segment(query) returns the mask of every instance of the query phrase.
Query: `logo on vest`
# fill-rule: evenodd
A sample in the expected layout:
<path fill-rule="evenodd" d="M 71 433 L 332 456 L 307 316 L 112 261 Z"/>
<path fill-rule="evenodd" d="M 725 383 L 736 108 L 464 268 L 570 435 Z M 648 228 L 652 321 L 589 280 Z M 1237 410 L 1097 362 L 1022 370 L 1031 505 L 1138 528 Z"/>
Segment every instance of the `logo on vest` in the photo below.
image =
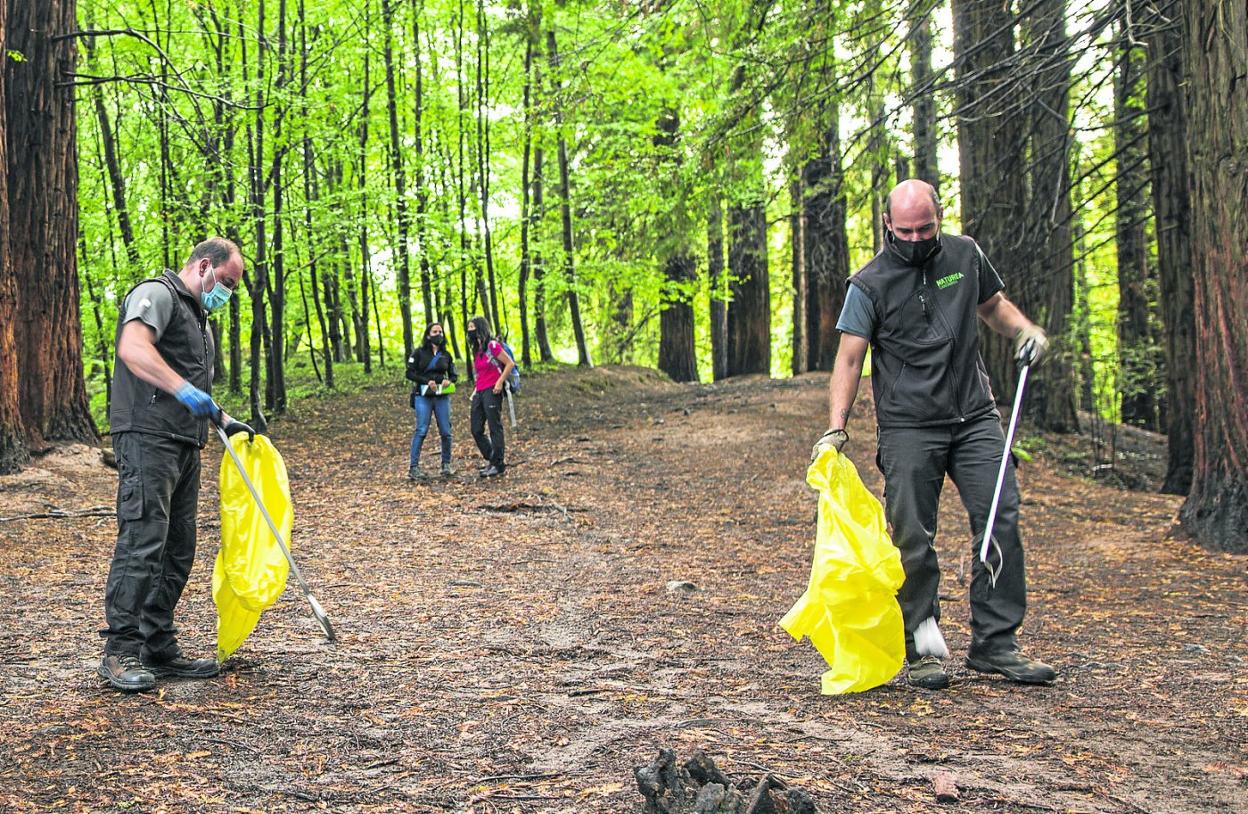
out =
<path fill-rule="evenodd" d="M 965 277 L 962 272 L 955 272 L 939 279 L 935 283 L 937 288 L 942 290 L 955 284 Z"/>

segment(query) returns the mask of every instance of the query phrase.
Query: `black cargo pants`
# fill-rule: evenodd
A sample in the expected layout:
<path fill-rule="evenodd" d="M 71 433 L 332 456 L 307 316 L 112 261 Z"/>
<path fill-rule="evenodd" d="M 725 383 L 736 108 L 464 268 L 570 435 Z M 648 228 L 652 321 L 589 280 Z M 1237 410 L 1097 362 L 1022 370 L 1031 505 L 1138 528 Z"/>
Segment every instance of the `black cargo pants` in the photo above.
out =
<path fill-rule="evenodd" d="M 178 654 L 173 612 L 187 581 L 195 555 L 197 502 L 200 483 L 200 451 L 196 446 L 155 435 L 126 431 L 113 437 L 119 472 L 117 508 L 118 537 L 106 585 L 105 608 L 107 624 L 105 654 L 130 653 L 158 661 Z"/>
<path fill-rule="evenodd" d="M 938 593 L 940 573 L 935 546 L 939 500 L 946 473 L 958 488 L 974 536 L 984 531 L 1005 441 L 998 415 L 994 412 L 961 425 L 920 428 L 880 428 L 877 462 L 885 478 L 886 513 L 894 544 L 899 548 L 906 579 L 897 596 L 904 616 L 907 659 L 917 658 L 912 634 L 928 616 L 940 620 Z M 1019 497 L 1012 460 L 1008 467 L 993 531 L 1001 552 L 1002 572 L 994 588 L 980 559 L 978 547 L 968 539 L 964 544 L 971 547 L 972 579 L 970 595 L 972 650 L 991 651 L 1015 648 L 1015 634 L 1026 610 L 1024 560 L 1018 528 Z M 996 565 L 998 555 L 993 550 L 989 560 Z"/>

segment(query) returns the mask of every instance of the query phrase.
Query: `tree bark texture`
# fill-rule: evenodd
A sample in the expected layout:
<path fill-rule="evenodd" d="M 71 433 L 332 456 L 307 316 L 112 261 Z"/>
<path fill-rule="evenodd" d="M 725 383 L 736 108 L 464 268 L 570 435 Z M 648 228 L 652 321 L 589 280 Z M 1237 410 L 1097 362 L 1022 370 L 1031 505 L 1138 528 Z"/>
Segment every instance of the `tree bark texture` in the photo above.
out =
<path fill-rule="evenodd" d="M 29 457 L 19 406 L 18 373 L 18 355 L 15 332 L 17 312 L 17 282 L 13 272 L 7 247 L 9 243 L 9 214 L 7 177 L 8 169 L 6 137 L 6 90 L 5 71 L 0 65 L 0 474 L 8 474 L 16 471 L 28 462 Z M 6 43 L 7 2 L 0 0 L 0 43 Z"/>
<path fill-rule="evenodd" d="M 5 45 L 8 54 L 21 52 L 23 59 L 4 58 L 7 128 L 9 235 L 7 252 L 17 286 L 15 341 L 18 363 L 17 385 L 22 422 L 29 441 L 38 447 L 55 440 L 98 441 L 98 436 L 90 415 L 81 360 L 82 337 L 77 272 L 77 168 L 74 88 L 61 82 L 76 69 L 76 45 L 73 37 L 55 38 L 77 30 L 75 0 L 18 1 L 9 3 Z"/>
<path fill-rule="evenodd" d="M 713 193 L 708 207 L 707 226 L 707 242 L 710 333 L 711 337 L 713 380 L 718 381 L 727 376 L 727 290 L 725 282 L 723 216 L 721 203 L 717 194 Z"/>
<path fill-rule="evenodd" d="M 824 134 L 822 147 L 818 155 L 803 167 L 805 265 L 808 279 L 806 316 L 807 320 L 808 370 L 831 371 L 839 345 L 839 336 L 835 328 L 846 296 L 846 280 L 850 274 L 848 240 L 846 225 L 847 209 L 840 158 L 839 113 L 833 109 Z"/>
<path fill-rule="evenodd" d="M 1006 281 L 1008 297 L 1027 312 L 1028 283 L 1012 261 L 1022 256 L 1024 233 L 1018 221 L 1027 204 L 1023 158 L 1024 136 L 1022 111 L 1019 105 L 1021 75 L 1015 51 L 1013 17 L 1008 5 L 995 0 L 952 0 L 957 88 L 957 112 L 963 232 L 975 238 Z M 997 401 L 1012 402 L 1016 385 L 1012 342 L 981 327 L 981 348 Z"/>
<path fill-rule="evenodd" d="M 1248 330 L 1248 245 L 1248 207 L 1244 204 L 1248 183 L 1248 59 L 1248 5 L 1241 0 L 1189 0 L 1185 4 L 1187 77 L 1189 82 L 1189 192 L 1192 209 L 1192 265 L 1194 277 L 1196 398 L 1194 474 L 1192 488 L 1180 512 L 1180 523 L 1206 547 L 1233 552 L 1248 552 Z"/>
<path fill-rule="evenodd" d="M 728 231 L 728 264 L 732 277 L 731 287 L 732 295 L 727 311 L 727 376 L 756 373 L 766 375 L 770 374 L 770 304 L 766 209 L 763 199 L 732 205 L 729 210 Z"/>
<path fill-rule="evenodd" d="M 1030 204 L 1026 229 L 1033 247 L 1028 254 L 1033 260 L 1024 277 L 1031 284 L 1026 302 L 1032 309 L 1028 315 L 1048 332 L 1052 346 L 1048 359 L 1029 381 L 1025 411 L 1040 429 L 1068 434 L 1079 431 L 1075 399 L 1076 382 L 1069 330 L 1074 291 L 1070 149 L 1072 137 L 1069 121 L 1069 89 L 1071 81 L 1069 42 L 1065 28 L 1066 0 L 1041 0 L 1023 20 L 1029 61 L 1034 65 L 1030 123 Z"/>
<path fill-rule="evenodd" d="M 1165 427 L 1168 440 L 1168 464 L 1161 492 L 1186 495 L 1191 487 L 1194 455 L 1195 351 L 1194 296 L 1191 257 L 1191 214 L 1187 185 L 1187 113 L 1183 96 L 1183 39 L 1181 0 L 1156 0 L 1145 9 L 1149 23 L 1146 40 L 1149 51 L 1147 86 L 1149 152 L 1162 320 L 1164 324 L 1166 372 Z"/>
<path fill-rule="evenodd" d="M 662 229 L 669 236 L 657 241 L 666 282 L 660 305 L 660 336 L 658 367 L 675 381 L 694 382 L 698 380 L 695 341 L 695 319 L 692 299 L 697 276 L 696 261 L 684 236 L 688 231 L 683 222 L 684 197 L 676 194 L 670 200 Z M 670 179 L 670 189 L 680 188 L 679 115 L 673 107 L 658 116 L 653 144 L 658 152 L 658 173 Z"/>
<path fill-rule="evenodd" d="M 1158 429 L 1157 396 L 1160 391 L 1160 360 L 1150 318 L 1152 303 L 1156 298 L 1156 282 L 1149 256 L 1149 244 L 1146 226 L 1148 215 L 1147 193 L 1148 175 L 1143 90 L 1144 52 L 1129 40 L 1130 33 L 1124 27 L 1121 33 L 1119 63 L 1115 78 L 1115 150 L 1117 158 L 1115 228 L 1119 291 L 1117 327 L 1119 371 L 1118 387 L 1122 422 L 1152 430 Z"/>
<path fill-rule="evenodd" d="M 792 311 L 791 373 L 796 376 L 807 372 L 808 343 L 807 324 L 808 277 L 805 265 L 803 214 L 803 191 L 800 177 L 794 177 L 790 182 L 790 213 L 788 217 L 790 234 Z"/>
<path fill-rule="evenodd" d="M 929 182 L 940 193 L 940 173 L 937 161 L 938 135 L 933 74 L 931 65 L 933 40 L 931 16 L 937 4 L 930 0 L 914 0 L 911 9 L 910 48 L 911 66 L 911 93 L 914 99 L 912 107 L 914 147 L 914 164 L 913 177 Z"/>

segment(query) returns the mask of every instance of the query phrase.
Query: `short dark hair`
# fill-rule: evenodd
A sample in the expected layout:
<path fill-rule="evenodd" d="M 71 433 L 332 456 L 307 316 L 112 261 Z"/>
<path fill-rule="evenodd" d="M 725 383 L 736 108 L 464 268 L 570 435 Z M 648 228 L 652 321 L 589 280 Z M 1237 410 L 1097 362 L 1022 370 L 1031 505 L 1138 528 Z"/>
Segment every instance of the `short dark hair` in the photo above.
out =
<path fill-rule="evenodd" d="M 211 237 L 197 244 L 194 248 L 187 262 L 188 264 L 204 258 L 208 258 L 214 267 L 227 263 L 236 254 L 241 256 L 241 252 L 235 243 L 222 237 Z"/>
<path fill-rule="evenodd" d="M 928 183 L 930 193 L 930 197 L 936 213 L 939 217 L 942 211 L 942 208 L 935 187 Z M 884 208 L 883 213 L 891 217 L 891 196 L 893 189 L 885 197 Z"/>

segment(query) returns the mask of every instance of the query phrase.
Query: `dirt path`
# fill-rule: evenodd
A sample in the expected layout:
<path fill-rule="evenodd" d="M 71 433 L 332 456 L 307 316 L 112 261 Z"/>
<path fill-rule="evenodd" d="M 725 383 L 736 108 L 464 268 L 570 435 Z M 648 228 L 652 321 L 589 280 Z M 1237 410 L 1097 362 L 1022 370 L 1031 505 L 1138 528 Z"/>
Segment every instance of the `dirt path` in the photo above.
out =
<path fill-rule="evenodd" d="M 668 745 L 684 757 L 700 746 L 734 779 L 771 771 L 813 794 L 822 812 L 928 812 L 934 804 L 930 777 L 949 772 L 963 793 L 948 811 L 1239 812 L 1248 809 L 1248 595 L 1244 561 L 1164 539 L 1178 504 L 1173 498 L 1122 492 L 1056 475 L 1041 461 L 1022 470 L 1032 602 L 1024 642 L 1063 673 L 1053 688 L 1020 688 L 955 667 L 953 687 L 942 693 L 915 692 L 896 681 L 864 695 L 820 697 L 821 660 L 808 643 L 794 643 L 774 625 L 806 586 L 815 498 L 802 479 L 810 443 L 824 424 L 823 376 L 684 388 L 631 368 L 534 376 L 527 384 L 507 478 L 483 484 L 465 476 L 419 488 L 404 480 L 409 420 L 400 386 L 376 388 L 350 400 L 313 402 L 273 431 L 290 471 L 296 508 L 295 551 L 342 638 L 336 649 L 325 643 L 292 586 L 217 681 L 162 683 L 161 692 L 128 698 L 105 689 L 95 675 L 103 584 L 114 531 L 112 517 L 0 521 L 1 642 L 0 811 L 639 812 L 632 769 Z M 43 463 L 47 472 L 0 480 L 0 515 L 111 505 L 116 474 L 85 456 Z M 201 551 L 180 611 L 183 645 L 197 654 L 211 653 L 216 633 L 209 581 L 218 532 L 213 485 L 202 499 Z M 965 587 L 957 580 L 966 523 L 950 486 L 941 517 L 946 635 L 958 655 L 967 645 Z M 860 416 L 848 451 L 878 495 L 870 425 Z M 456 465 L 472 470 L 465 404 L 455 404 Z M 215 484 L 216 451 L 206 457 L 206 481 Z M 668 590 L 673 581 L 691 582 L 696 591 Z"/>

